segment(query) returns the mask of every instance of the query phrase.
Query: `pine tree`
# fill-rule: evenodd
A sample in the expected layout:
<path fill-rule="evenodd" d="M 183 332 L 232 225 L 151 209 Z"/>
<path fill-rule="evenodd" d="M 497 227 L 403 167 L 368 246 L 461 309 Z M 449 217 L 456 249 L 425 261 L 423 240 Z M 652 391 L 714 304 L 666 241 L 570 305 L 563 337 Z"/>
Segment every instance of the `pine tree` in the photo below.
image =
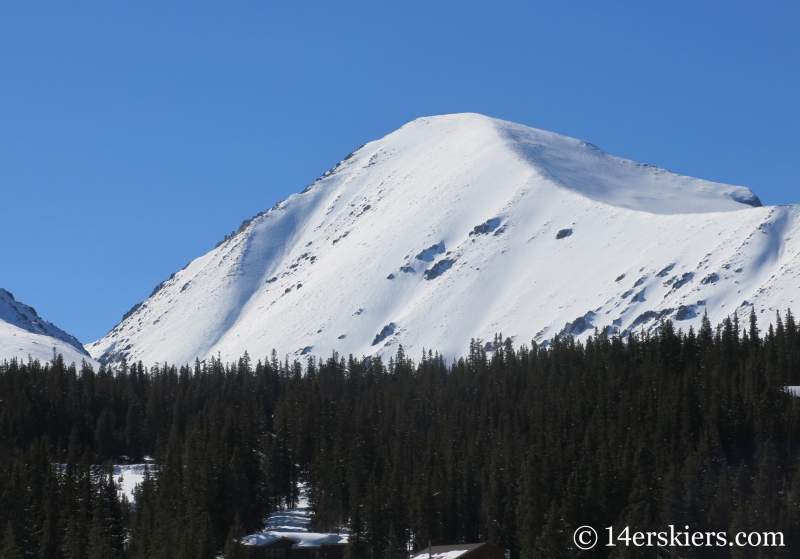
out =
<path fill-rule="evenodd" d="M 117 553 L 112 549 L 111 540 L 103 520 L 100 516 L 95 516 L 92 520 L 88 536 L 87 559 L 110 559 L 117 556 Z"/>
<path fill-rule="evenodd" d="M 237 513 L 235 518 L 235 522 L 231 527 L 227 537 L 223 553 L 224 559 L 245 559 L 249 556 L 247 547 L 241 543 L 241 538 L 245 535 L 240 515 Z"/>
<path fill-rule="evenodd" d="M 24 556 L 16 541 L 16 538 L 14 534 L 14 529 L 12 523 L 9 521 L 6 525 L 2 542 L 0 545 L 0 559 L 23 559 Z"/>

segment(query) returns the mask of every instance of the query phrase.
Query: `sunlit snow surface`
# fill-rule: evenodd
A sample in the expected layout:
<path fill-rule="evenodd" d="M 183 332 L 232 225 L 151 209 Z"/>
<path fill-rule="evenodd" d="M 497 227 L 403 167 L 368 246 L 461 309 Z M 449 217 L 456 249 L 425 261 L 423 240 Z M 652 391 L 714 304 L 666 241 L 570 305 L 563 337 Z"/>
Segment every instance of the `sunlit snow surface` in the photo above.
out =
<path fill-rule="evenodd" d="M 750 189 L 694 179 L 612 156 L 585 142 L 471 113 L 418 119 L 382 139 L 367 144 L 307 188 L 245 224 L 241 232 L 178 271 L 120 325 L 87 349 L 99 360 L 185 363 L 219 354 L 227 362 L 247 352 L 262 360 L 274 347 L 280 354 L 329 356 L 334 349 L 345 355 L 394 355 L 400 342 L 413 358 L 429 347 L 449 358 L 465 354 L 471 337 L 489 342 L 498 331 L 518 343 L 543 343 L 559 333 L 570 333 L 582 339 L 599 327 L 622 333 L 655 327 L 661 318 L 671 317 L 679 328 L 698 327 L 705 311 L 715 325 L 735 311 L 746 314 L 753 305 L 764 328 L 776 313 L 800 303 L 800 207 L 760 207 Z"/>
<path fill-rule="evenodd" d="M 298 547 L 316 547 L 324 544 L 345 543 L 349 540 L 346 531 L 339 534 L 309 532 L 308 527 L 310 520 L 308 513 L 308 505 L 307 486 L 303 484 L 298 484 L 300 491 L 300 497 L 297 508 L 278 511 L 269 516 L 264 532 L 247 536 L 241 541 L 246 545 L 264 545 L 281 537 L 285 537 L 295 541 Z"/>

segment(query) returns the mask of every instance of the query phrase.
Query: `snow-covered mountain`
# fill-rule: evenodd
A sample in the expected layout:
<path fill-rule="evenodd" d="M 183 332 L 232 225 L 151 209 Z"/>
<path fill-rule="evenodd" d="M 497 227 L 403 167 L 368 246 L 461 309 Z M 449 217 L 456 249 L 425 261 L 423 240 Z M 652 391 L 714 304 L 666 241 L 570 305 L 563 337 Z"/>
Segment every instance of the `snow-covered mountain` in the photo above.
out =
<path fill-rule="evenodd" d="M 95 363 L 78 340 L 49 322 L 41 319 L 34 308 L 16 301 L 10 292 L 0 288 L 0 361 L 9 360 L 15 357 L 26 362 L 29 357 L 43 362 L 52 360 L 54 347 L 56 352 L 62 354 L 66 363 L 75 363 L 79 365 L 83 359 Z"/>
<path fill-rule="evenodd" d="M 800 206 L 764 207 L 749 189 L 681 176 L 662 169 L 614 157 L 586 142 L 474 114 L 460 114 L 417 119 L 382 139 L 364 145 L 301 192 L 243 223 L 239 232 L 171 276 L 103 338 L 87 347 L 92 355 L 104 361 L 135 360 L 184 363 L 218 354 L 227 361 L 247 352 L 261 358 L 275 348 L 279 354 L 392 354 L 401 342 L 411 357 L 430 347 L 449 357 L 465 354 L 471 337 L 489 341 L 498 331 L 519 343 L 544 342 L 561 332 L 586 337 L 596 328 L 609 327 L 620 332 L 653 328 L 661 317 L 671 317 L 680 328 L 697 327 L 705 311 L 715 324 L 735 311 L 746 312 L 754 305 L 764 324 L 800 300 Z"/>

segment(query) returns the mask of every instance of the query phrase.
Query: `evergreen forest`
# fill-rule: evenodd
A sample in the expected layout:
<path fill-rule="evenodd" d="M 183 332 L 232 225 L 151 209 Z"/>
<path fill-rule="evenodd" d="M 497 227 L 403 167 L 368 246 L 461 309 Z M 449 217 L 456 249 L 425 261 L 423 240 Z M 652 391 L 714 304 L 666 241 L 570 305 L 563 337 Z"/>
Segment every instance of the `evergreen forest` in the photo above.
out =
<path fill-rule="evenodd" d="M 800 399 L 784 387 L 800 385 L 800 328 L 789 311 L 761 332 L 754 313 L 741 323 L 737 315 L 715 327 L 705 318 L 699 331 L 682 332 L 667 320 L 653 333 L 639 332 L 622 338 L 597 332 L 585 342 L 559 337 L 544 346 L 516 344 L 498 334 L 488 353 L 483 342 L 472 341 L 468 354 L 451 363 L 431 350 L 411 357 L 400 346 L 390 359 L 331 356 L 326 359 L 280 360 L 275 353 L 256 361 L 246 354 L 231 364 L 215 358 L 185 366 L 118 362 L 114 367 L 65 364 L 60 356 L 47 363 L 13 361 L 0 364 L 0 559 L 206 559 L 248 556 L 238 538 L 262 529 L 268 514 L 297 504 L 299 482 L 309 486 L 312 527 L 318 531 L 350 530 L 347 558 L 393 559 L 429 544 L 488 541 L 510 550 L 514 559 L 635 557 L 730 558 L 800 557 Z M 582 524 L 596 527 L 602 538 L 606 527 L 661 531 L 669 525 L 716 532 L 784 532 L 786 547 L 673 549 L 664 552 L 621 546 L 581 551 L 573 544 L 573 531 Z M 112 464 L 141 463 L 147 455 L 155 462 L 130 504 L 114 484 Z"/>

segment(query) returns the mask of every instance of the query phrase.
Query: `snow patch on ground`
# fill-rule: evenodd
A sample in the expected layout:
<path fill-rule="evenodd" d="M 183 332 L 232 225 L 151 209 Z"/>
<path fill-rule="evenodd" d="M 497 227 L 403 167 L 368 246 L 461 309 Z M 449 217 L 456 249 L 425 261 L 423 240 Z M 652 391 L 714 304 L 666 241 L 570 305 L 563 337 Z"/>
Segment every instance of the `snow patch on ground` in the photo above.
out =
<path fill-rule="evenodd" d="M 260 546 L 265 545 L 282 537 L 294 540 L 296 547 L 316 547 L 325 544 L 347 543 L 348 539 L 347 533 L 342 535 L 321 533 L 280 531 L 282 532 L 266 532 L 245 536 L 242 540 L 243 545 Z"/>
<path fill-rule="evenodd" d="M 282 537 L 288 538 L 295 541 L 295 547 L 316 547 L 324 544 L 347 543 L 348 535 L 344 530 L 340 534 L 308 532 L 308 526 L 310 522 L 308 503 L 308 489 L 306 484 L 299 483 L 298 487 L 300 494 L 299 502 L 296 508 L 277 511 L 269 516 L 263 532 L 246 536 L 241 540 L 245 545 L 262 546 Z"/>
<path fill-rule="evenodd" d="M 125 495 L 130 503 L 134 503 L 134 498 L 133 494 L 136 487 L 143 482 L 145 475 L 145 469 L 154 467 L 152 464 L 132 464 L 128 465 L 113 465 L 113 476 L 116 483 L 120 485 L 120 493 Z"/>
<path fill-rule="evenodd" d="M 306 484 L 298 484 L 299 493 L 300 497 L 296 508 L 282 510 L 271 514 L 266 523 L 265 531 L 275 531 L 306 532 L 310 521 L 308 503 L 308 492 Z"/>

